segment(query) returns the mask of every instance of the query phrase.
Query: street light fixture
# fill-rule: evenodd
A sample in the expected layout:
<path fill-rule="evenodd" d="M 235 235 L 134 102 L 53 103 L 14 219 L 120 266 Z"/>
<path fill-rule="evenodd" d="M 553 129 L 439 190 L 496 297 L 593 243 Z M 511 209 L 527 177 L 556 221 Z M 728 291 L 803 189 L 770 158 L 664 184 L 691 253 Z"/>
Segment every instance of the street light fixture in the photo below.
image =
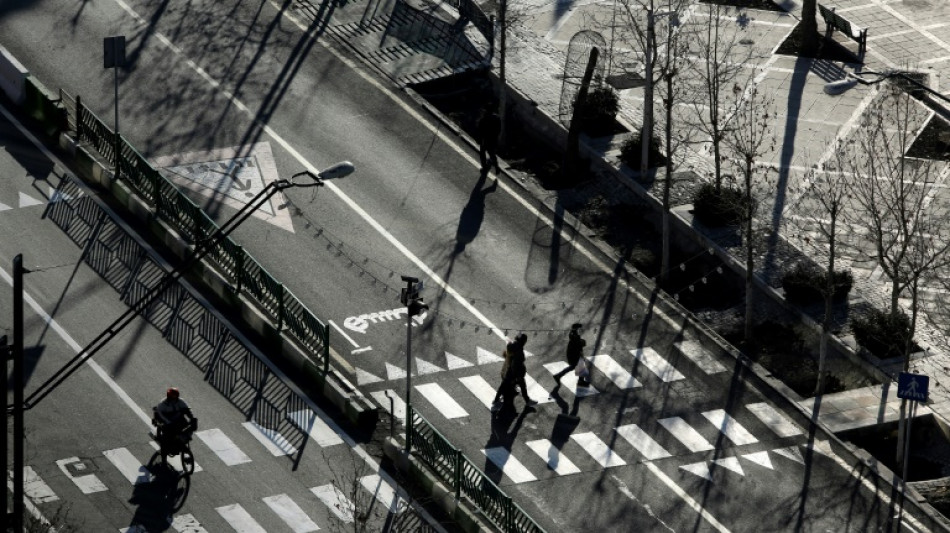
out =
<path fill-rule="evenodd" d="M 333 165 L 316 174 L 308 170 L 296 173 L 288 179 L 279 179 L 270 183 L 256 195 L 226 222 L 210 235 L 196 240 L 192 254 L 176 269 L 164 275 L 158 283 L 135 302 L 117 319 L 41 385 L 20 405 L 14 405 L 13 409 L 30 409 L 50 393 L 116 336 L 141 312 L 145 310 L 157 297 L 180 278 L 210 252 L 245 220 L 279 191 L 291 188 L 301 188 L 323 186 L 323 180 L 343 178 L 356 170 L 352 163 L 345 161 Z"/>

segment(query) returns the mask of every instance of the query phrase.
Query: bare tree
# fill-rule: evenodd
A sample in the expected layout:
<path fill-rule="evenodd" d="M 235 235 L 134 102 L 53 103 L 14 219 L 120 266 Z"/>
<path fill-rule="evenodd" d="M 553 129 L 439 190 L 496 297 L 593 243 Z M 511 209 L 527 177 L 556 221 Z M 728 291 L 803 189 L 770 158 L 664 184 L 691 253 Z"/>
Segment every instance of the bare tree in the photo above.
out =
<path fill-rule="evenodd" d="M 765 197 L 761 187 L 766 183 L 767 170 L 756 164 L 757 160 L 774 149 L 776 141 L 771 122 L 775 115 L 771 98 L 767 95 L 761 93 L 756 85 L 751 85 L 744 90 L 737 85 L 734 89 L 733 113 L 729 128 L 723 142 L 731 154 L 729 160 L 742 177 L 743 195 L 741 206 L 741 232 L 743 236 L 746 268 L 745 291 L 745 315 L 744 338 L 747 343 L 752 337 L 754 294 L 755 241 L 754 222 L 755 208 L 759 197 Z"/>

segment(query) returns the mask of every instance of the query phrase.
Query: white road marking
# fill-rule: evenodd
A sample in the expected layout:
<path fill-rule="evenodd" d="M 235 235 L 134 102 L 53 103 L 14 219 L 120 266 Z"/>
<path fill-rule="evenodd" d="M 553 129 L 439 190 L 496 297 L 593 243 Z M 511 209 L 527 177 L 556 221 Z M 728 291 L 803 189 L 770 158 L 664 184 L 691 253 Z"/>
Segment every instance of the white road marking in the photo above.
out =
<path fill-rule="evenodd" d="M 605 354 L 600 354 L 589 357 L 590 362 L 602 373 L 606 376 L 619 388 L 623 390 L 640 387 L 643 385 L 635 378 L 621 365 L 609 355 Z"/>
<path fill-rule="evenodd" d="M 176 515 L 172 521 L 172 527 L 179 533 L 208 533 L 200 524 L 194 516 L 190 514 Z"/>
<path fill-rule="evenodd" d="M 758 464 L 762 466 L 770 469 L 774 469 L 770 459 L 767 451 L 756 452 L 742 455 L 742 457 L 750 461 Z"/>
<path fill-rule="evenodd" d="M 77 457 L 73 457 L 56 461 L 61 471 L 70 479 L 71 479 L 84 494 L 89 494 L 108 490 L 107 486 L 99 480 L 95 474 L 90 474 L 75 476 L 70 472 L 66 465 L 78 464 L 82 461 Z"/>
<path fill-rule="evenodd" d="M 685 376 L 678 371 L 653 349 L 649 347 L 631 350 L 630 353 L 641 363 L 660 378 L 664 382 L 670 382 L 685 379 Z"/>
<path fill-rule="evenodd" d="M 696 501 L 663 472 L 652 462 L 647 462 L 643 464 L 686 504 L 705 519 L 711 526 L 721 533 L 729 533 L 730 530 L 722 524 L 702 505 Z"/>
<path fill-rule="evenodd" d="M 240 504 L 233 504 L 215 508 L 219 515 L 238 533 L 267 533 L 265 529 L 253 519 L 249 513 Z"/>
<path fill-rule="evenodd" d="M 418 375 L 422 375 L 440 372 L 444 371 L 444 369 L 434 364 L 424 360 L 417 357 L 415 359 L 417 371 Z"/>
<path fill-rule="evenodd" d="M 104 451 L 103 454 L 122 474 L 131 484 L 135 485 L 152 482 L 153 476 L 138 459 L 137 460 L 127 448 L 117 448 Z"/>
<path fill-rule="evenodd" d="M 579 473 L 580 469 L 557 449 L 550 440 L 544 439 L 526 442 L 527 446 L 538 455 L 541 459 L 545 461 L 548 468 L 554 471 L 559 475 L 567 475 Z"/>
<path fill-rule="evenodd" d="M 405 369 L 401 368 L 390 363 L 386 361 L 385 365 L 387 372 L 387 380 L 391 380 L 402 379 L 406 377 L 406 373 Z"/>
<path fill-rule="evenodd" d="M 496 394 L 496 389 L 489 384 L 481 375 L 466 376 L 458 379 L 486 408 L 490 408 L 493 403 L 494 398 Z"/>
<path fill-rule="evenodd" d="M 731 441 L 736 445 L 744 445 L 759 442 L 756 438 L 736 421 L 732 416 L 727 413 L 722 409 L 718 409 L 701 413 Z"/>
<path fill-rule="evenodd" d="M 609 447 L 592 432 L 571 435 L 570 438 L 580 445 L 591 457 L 605 468 L 625 465 L 626 461 L 614 454 L 613 450 Z"/>
<path fill-rule="evenodd" d="M 292 529 L 294 533 L 308 533 L 320 530 L 318 525 L 310 519 L 304 511 L 286 494 L 280 494 L 263 498 L 262 501 L 266 504 Z"/>
<path fill-rule="evenodd" d="M 739 462 L 737 457 L 725 457 L 711 461 L 715 464 L 723 467 L 736 473 L 744 476 L 744 472 Z"/>
<path fill-rule="evenodd" d="M 345 441 L 323 420 L 311 410 L 308 409 L 294 412 L 289 415 L 290 420 L 320 446 L 325 447 L 341 444 Z"/>
<path fill-rule="evenodd" d="M 681 417 L 671 417 L 659 420 L 657 421 L 692 452 L 699 452 L 711 450 L 715 448 L 698 432 L 688 424 Z"/>
<path fill-rule="evenodd" d="M 311 492 L 327 506 L 332 513 L 345 523 L 354 523 L 355 506 L 333 483 L 311 488 Z"/>
<path fill-rule="evenodd" d="M 535 381 L 530 374 L 525 374 L 525 380 L 529 397 L 540 404 L 548 403 L 554 401 L 548 390 Z"/>
<path fill-rule="evenodd" d="M 238 447 L 224 432 L 217 428 L 205 430 L 196 432 L 196 436 L 204 442 L 206 446 L 210 449 L 228 466 L 232 466 L 251 462 L 251 458 L 238 448 Z"/>
<path fill-rule="evenodd" d="M 784 448 L 771 450 L 773 454 L 774 453 L 803 465 L 804 465 L 804 459 L 800 450 L 795 446 L 792 446 Z"/>
<path fill-rule="evenodd" d="M 679 468 L 712 482 L 712 479 L 709 464 L 705 461 L 679 466 Z"/>
<path fill-rule="evenodd" d="M 373 495 L 375 500 L 380 502 L 388 508 L 391 513 L 401 514 L 407 507 L 407 499 L 398 495 L 393 486 L 384 480 L 378 474 L 363 476 L 360 480 L 361 484 L 369 493 Z"/>
<path fill-rule="evenodd" d="M 24 474 L 24 493 L 35 503 L 40 504 L 59 500 L 59 498 L 51 488 L 40 477 L 30 466 L 25 466 L 23 470 Z M 12 472 L 9 473 L 12 477 Z"/>
<path fill-rule="evenodd" d="M 499 362 L 504 362 L 504 358 L 490 351 L 479 346 L 476 347 L 477 364 L 482 365 L 494 363 Z"/>
<path fill-rule="evenodd" d="M 573 393 L 576 397 L 584 397 L 599 394 L 599 391 L 592 385 L 585 387 L 578 387 L 578 376 L 572 371 L 561 377 L 561 384 Z M 549 363 L 542 365 L 553 375 L 564 369 L 566 363 L 560 362 L 558 363 Z"/>
<path fill-rule="evenodd" d="M 373 391 L 370 394 L 376 401 L 400 423 L 405 425 L 406 413 L 406 405 L 402 398 L 399 397 L 394 390 L 390 389 L 387 391 Z M 390 397 L 393 399 L 391 410 Z M 389 397 L 386 396 L 386 392 L 389 392 Z"/>
<path fill-rule="evenodd" d="M 462 406 L 455 401 L 452 396 L 445 391 L 438 383 L 429 383 L 415 386 L 415 389 L 423 395 L 432 405 L 436 407 L 443 416 L 448 419 L 467 417 L 469 415 Z"/>
<path fill-rule="evenodd" d="M 40 205 L 44 205 L 43 203 L 22 192 L 19 192 L 19 207 L 21 208 L 35 206 Z"/>
<path fill-rule="evenodd" d="M 749 404 L 745 407 L 750 411 L 764 424 L 768 427 L 780 437 L 786 437 L 800 435 L 804 433 L 801 428 L 770 405 L 764 402 L 759 403 Z"/>
<path fill-rule="evenodd" d="M 510 454 L 510 450 L 503 447 L 492 447 L 494 448 L 483 449 L 482 453 L 504 473 L 513 483 L 518 484 L 538 480 L 520 461 Z"/>
<path fill-rule="evenodd" d="M 296 453 L 296 448 L 285 438 L 278 432 L 261 426 L 255 422 L 250 421 L 242 424 L 251 434 L 256 439 L 274 456 L 291 455 Z"/>
<path fill-rule="evenodd" d="M 683 341 L 674 345 L 676 349 L 688 358 L 702 370 L 707 374 L 721 373 L 728 369 L 715 359 L 709 351 L 704 348 L 700 342 L 696 341 Z"/>
<path fill-rule="evenodd" d="M 454 355 L 446 351 L 445 353 L 447 368 L 451 370 L 460 368 L 464 368 L 473 366 L 474 364 L 460 357 Z"/>
<path fill-rule="evenodd" d="M 644 431 L 635 424 L 631 424 L 616 427 L 615 431 L 641 453 L 648 460 L 652 460 L 664 458 L 672 456 L 665 449 Z"/>
<path fill-rule="evenodd" d="M 12 209 L 12 207 L 2 203 L 0 203 L 0 211 L 3 211 Z"/>
<path fill-rule="evenodd" d="M 356 370 L 357 385 L 363 385 L 385 381 L 383 379 L 362 369 L 357 367 Z"/>
<path fill-rule="evenodd" d="M 178 471 L 185 471 L 181 462 L 181 454 L 173 456 L 168 456 L 167 459 L 168 462 L 171 467 Z M 154 441 L 151 441 L 150 444 L 154 450 L 159 451 L 160 447 L 158 443 Z M 204 470 L 196 461 L 194 465 L 194 472 L 200 472 Z"/>
<path fill-rule="evenodd" d="M 349 342 L 356 348 L 360 348 L 360 345 L 356 343 L 353 339 L 349 337 L 345 331 L 341 328 L 332 320 L 328 320 L 328 323 L 333 326 L 335 330 L 339 333 Z"/>

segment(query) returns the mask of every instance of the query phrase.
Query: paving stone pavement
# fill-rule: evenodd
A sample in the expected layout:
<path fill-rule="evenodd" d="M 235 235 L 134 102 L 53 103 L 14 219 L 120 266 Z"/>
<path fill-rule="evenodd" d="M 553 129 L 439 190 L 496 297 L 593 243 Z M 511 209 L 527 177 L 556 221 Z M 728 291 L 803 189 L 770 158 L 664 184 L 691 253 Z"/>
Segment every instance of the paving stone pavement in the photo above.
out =
<path fill-rule="evenodd" d="M 860 27 L 869 27 L 867 49 L 863 64 L 815 60 L 777 55 L 773 52 L 801 19 L 801 1 L 775 1 L 786 11 L 732 10 L 727 14 L 737 22 L 728 31 L 739 32 L 746 46 L 739 58 L 762 92 L 770 97 L 777 112 L 772 118 L 771 130 L 776 136 L 775 147 L 757 163 L 773 167 L 789 194 L 774 195 L 764 206 L 773 228 L 811 257 L 821 254 L 798 221 L 806 215 L 801 197 L 808 188 L 809 169 L 830 160 L 832 143 L 852 132 L 876 96 L 876 87 L 860 84 L 836 96 L 824 93 L 825 85 L 853 74 L 875 79 L 871 73 L 900 68 L 926 72 L 939 92 L 950 95 L 950 3 L 943 0 L 828 0 L 821 2 Z M 540 113 L 558 118 L 567 45 L 578 30 L 596 28 L 606 33 L 618 14 L 616 1 L 508 0 L 514 23 L 508 35 L 507 72 L 509 85 L 532 100 Z M 833 429 L 848 429 L 892 420 L 899 402 L 894 383 L 826 395 L 821 402 L 820 418 Z M 910 371 L 930 376 L 930 402 L 918 413 L 932 412 L 950 423 L 950 350 L 945 324 L 924 323 L 918 335 L 927 352 L 912 359 Z M 358 1 L 345 19 L 336 12 L 327 30 L 351 41 L 396 81 L 413 82 L 412 68 L 433 77 L 452 71 L 433 67 L 438 62 L 415 46 L 415 60 L 402 58 L 399 73 L 388 72 L 377 49 L 399 46 L 380 38 L 353 39 L 355 28 L 368 28 L 367 10 Z M 854 291 L 875 305 L 883 306 L 888 300 L 888 288 L 872 260 L 855 247 L 852 256 L 842 258 L 841 265 L 851 267 L 856 277 Z M 617 119 L 633 131 L 642 123 L 644 98 L 642 88 L 620 89 L 621 110 Z M 617 69 L 639 69 L 638 54 L 619 26 L 615 26 L 610 54 Z M 712 174 L 711 157 L 700 143 L 682 154 L 676 165 L 705 177 Z M 451 24 L 458 16 L 451 4 L 428 0 L 413 0 L 414 9 Z M 683 24 L 709 16 L 709 6 L 695 3 L 678 17 Z M 375 17 L 387 17 L 394 2 L 387 0 L 375 8 Z M 834 39 L 856 53 L 857 44 L 834 32 Z M 468 28 L 469 45 L 483 52 L 486 48 Z M 657 105 L 653 116 L 662 128 L 662 111 Z M 684 103 L 681 113 L 696 112 L 696 108 Z M 892 364 L 883 369 L 895 377 L 898 369 Z M 485 12 L 493 12 L 494 0 L 486 0 Z M 491 60 L 496 73 L 500 63 L 497 52 Z M 814 398 L 800 402 L 806 409 L 814 406 Z M 424 38 L 405 34 L 399 37 L 405 41 Z M 606 156 L 618 155 L 615 142 Z M 819 31 L 826 29 L 819 15 Z M 657 21 L 658 36 L 665 31 Z"/>

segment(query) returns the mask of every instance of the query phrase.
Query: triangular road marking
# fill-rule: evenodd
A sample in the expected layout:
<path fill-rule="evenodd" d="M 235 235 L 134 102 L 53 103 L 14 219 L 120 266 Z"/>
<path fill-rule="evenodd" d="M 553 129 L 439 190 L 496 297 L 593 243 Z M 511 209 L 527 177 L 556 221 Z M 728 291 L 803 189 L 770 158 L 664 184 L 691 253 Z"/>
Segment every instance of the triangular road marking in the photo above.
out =
<path fill-rule="evenodd" d="M 748 460 L 770 469 L 774 469 L 770 459 L 767 451 L 761 451 L 742 455 L 742 457 Z"/>
<path fill-rule="evenodd" d="M 379 382 L 383 381 L 383 379 L 360 368 L 356 368 L 357 385 L 362 385 Z"/>
<path fill-rule="evenodd" d="M 835 455 L 830 445 L 829 441 L 825 440 L 815 440 L 814 443 L 813 450 L 817 452 L 829 457 L 833 457 Z M 802 447 L 808 448 L 808 444 L 803 444 Z"/>
<path fill-rule="evenodd" d="M 448 352 L 445 352 L 445 355 L 448 369 L 453 369 L 464 368 L 474 366 L 473 363 L 469 362 L 462 358 L 454 355 Z"/>
<path fill-rule="evenodd" d="M 8 210 L 13 208 L 3 203 L 2 203 L 0 203 L 0 211 L 3 211 Z"/>
<path fill-rule="evenodd" d="M 804 460 L 800 450 L 794 446 L 790 447 L 772 450 L 772 452 L 779 455 L 804 465 Z"/>
<path fill-rule="evenodd" d="M 72 196 L 59 190 L 55 189 L 51 186 L 49 186 L 49 192 L 48 196 L 49 198 L 48 202 L 53 203 L 58 202 L 64 200 L 71 200 L 74 198 Z"/>
<path fill-rule="evenodd" d="M 22 192 L 19 192 L 19 207 L 21 208 L 39 205 L 43 205 L 43 203 L 37 200 Z"/>
<path fill-rule="evenodd" d="M 417 357 L 416 362 L 417 374 L 422 375 L 429 374 L 444 371 L 442 368 L 427 361 L 421 359 Z"/>
<path fill-rule="evenodd" d="M 526 359 L 527 358 L 536 356 L 535 355 L 535 354 L 526 350 L 524 351 Z"/>
<path fill-rule="evenodd" d="M 709 467 L 706 462 L 701 462 L 685 465 L 680 466 L 680 468 L 700 477 L 705 478 L 706 480 L 713 481 L 710 474 Z"/>
<path fill-rule="evenodd" d="M 727 457 L 719 459 L 712 461 L 716 464 L 732 471 L 740 475 L 744 476 L 744 472 L 739 462 L 737 457 Z"/>
<path fill-rule="evenodd" d="M 401 379 L 406 377 L 406 373 L 405 370 L 392 364 L 388 362 L 385 364 L 387 372 L 387 380 Z"/>
<path fill-rule="evenodd" d="M 502 362 L 505 360 L 503 358 L 479 346 L 477 348 L 477 364 L 480 365 L 488 364 L 498 362 Z"/>

